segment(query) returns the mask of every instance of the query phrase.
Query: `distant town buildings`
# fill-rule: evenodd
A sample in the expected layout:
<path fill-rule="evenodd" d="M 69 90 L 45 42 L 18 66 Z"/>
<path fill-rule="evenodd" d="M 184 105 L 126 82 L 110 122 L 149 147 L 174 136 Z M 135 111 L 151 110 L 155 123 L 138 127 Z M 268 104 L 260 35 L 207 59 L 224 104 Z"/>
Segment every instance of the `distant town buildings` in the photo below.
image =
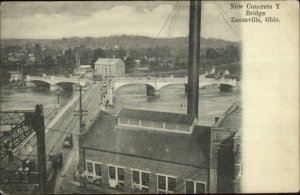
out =
<path fill-rule="evenodd" d="M 88 130 L 80 136 L 79 146 L 80 148 L 80 164 L 82 175 L 81 185 L 87 188 L 107 193 L 202 193 L 233 192 L 234 188 L 234 184 L 238 184 L 234 172 L 240 170 L 234 165 L 239 164 L 240 158 L 234 158 L 238 154 L 241 138 L 237 135 L 240 129 L 241 111 L 241 107 L 237 104 L 233 104 L 223 116 L 217 119 L 215 124 L 210 127 L 196 125 L 193 117 L 184 114 L 160 112 L 140 110 L 122 109 L 117 116 L 112 116 L 104 112 L 101 113 L 98 121 Z"/>
<path fill-rule="evenodd" d="M 74 69 L 74 73 L 75 75 L 79 75 L 90 76 L 90 77 L 92 76 L 94 71 L 91 66 L 92 65 L 81 65 L 79 66 Z"/>
<path fill-rule="evenodd" d="M 22 80 L 22 73 L 19 71 L 8 71 L 10 74 L 10 80 L 9 78 L 10 82 L 16 81 L 18 81 Z"/>
<path fill-rule="evenodd" d="M 119 58 L 99 58 L 95 63 L 95 74 L 97 75 L 101 75 L 105 77 L 109 77 L 124 76 L 125 74 L 125 63 Z"/>

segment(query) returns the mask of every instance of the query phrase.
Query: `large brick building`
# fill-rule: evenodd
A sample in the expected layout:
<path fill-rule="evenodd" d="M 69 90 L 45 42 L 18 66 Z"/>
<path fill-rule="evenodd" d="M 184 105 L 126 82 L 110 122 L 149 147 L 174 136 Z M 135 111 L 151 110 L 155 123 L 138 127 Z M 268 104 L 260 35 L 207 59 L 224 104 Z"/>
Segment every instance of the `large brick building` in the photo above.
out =
<path fill-rule="evenodd" d="M 95 63 L 95 73 L 96 75 L 100 75 L 106 77 L 124 76 L 125 74 L 125 64 L 121 59 L 117 58 L 99 58 Z"/>
<path fill-rule="evenodd" d="M 124 109 L 116 116 L 112 116 L 106 113 L 102 112 L 99 119 L 88 131 L 81 135 L 80 140 L 80 165 L 83 175 L 86 179 L 80 183 L 85 187 L 107 193 L 143 193 L 203 193 L 216 192 L 222 190 L 222 182 L 225 186 L 227 176 L 217 171 L 218 167 L 214 162 L 216 160 L 210 154 L 215 154 L 215 150 L 214 146 L 218 145 L 213 137 L 211 145 L 211 136 L 215 136 L 215 129 L 221 128 L 218 123 L 221 119 L 212 128 L 196 125 L 196 120 L 191 116 L 182 114 L 147 111 Z M 219 136 L 220 140 L 227 137 L 227 130 L 225 133 Z M 224 181 L 220 180 L 221 184 L 217 184 L 219 175 Z M 233 137 L 236 131 L 230 131 Z M 225 117 L 223 120 L 227 119 L 231 117 Z M 221 161 L 218 158 L 216 162 Z"/>

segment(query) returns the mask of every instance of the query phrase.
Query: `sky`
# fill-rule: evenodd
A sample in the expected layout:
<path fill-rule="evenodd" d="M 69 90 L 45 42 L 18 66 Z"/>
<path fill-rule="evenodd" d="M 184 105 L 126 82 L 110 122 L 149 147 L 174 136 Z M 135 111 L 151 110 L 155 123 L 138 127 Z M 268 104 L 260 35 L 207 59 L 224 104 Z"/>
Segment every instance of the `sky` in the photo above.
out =
<path fill-rule="evenodd" d="M 1 2 L 1 39 L 16 38 L 53 39 L 68 37 L 87 37 L 85 36 L 94 37 L 118 35 L 138 35 L 154 37 L 177 37 L 188 36 L 189 20 L 189 1 L 91 1 L 79 1 L 73 2 L 69 1 L 67 2 Z M 230 17 L 239 14 L 235 11 L 230 10 L 230 2 L 226 1 L 212 2 L 207 1 L 202 3 L 201 36 L 207 38 L 214 38 L 232 41 L 240 41 L 239 26 L 230 23 Z M 172 33 L 168 33 L 168 27 L 173 25 L 170 19 L 166 22 L 173 9 L 176 5 L 176 20 L 174 16 L 174 27 Z M 222 15 L 219 6 L 226 12 Z"/>

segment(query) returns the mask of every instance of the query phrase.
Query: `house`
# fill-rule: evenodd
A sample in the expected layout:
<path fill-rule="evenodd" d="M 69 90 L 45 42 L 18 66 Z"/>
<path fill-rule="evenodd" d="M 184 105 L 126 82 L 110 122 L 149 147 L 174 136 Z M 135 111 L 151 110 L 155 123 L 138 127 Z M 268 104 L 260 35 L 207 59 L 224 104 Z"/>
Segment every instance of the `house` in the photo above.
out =
<path fill-rule="evenodd" d="M 93 190 L 106 193 L 186 193 L 190 194 L 197 193 L 202 193 L 233 192 L 234 178 L 234 161 L 233 154 L 234 148 L 238 143 L 236 133 L 239 128 L 240 122 L 233 122 L 240 119 L 241 109 L 238 105 L 233 105 L 219 118 L 217 118 L 215 124 L 210 127 L 197 125 L 197 121 L 192 116 L 178 113 L 159 112 L 142 110 L 122 109 L 116 117 L 102 111 L 99 118 L 90 129 L 79 136 L 79 145 L 80 151 L 79 155 L 80 167 L 82 174 L 81 185 Z"/>
<path fill-rule="evenodd" d="M 95 73 L 96 75 L 100 75 L 105 77 L 109 77 L 124 76 L 125 74 L 125 63 L 119 58 L 99 58 L 95 63 Z"/>
<path fill-rule="evenodd" d="M 74 74 L 77 75 L 82 75 L 89 76 L 91 77 L 93 73 L 93 69 L 92 69 L 91 65 L 81 65 L 77 67 L 74 69 Z"/>

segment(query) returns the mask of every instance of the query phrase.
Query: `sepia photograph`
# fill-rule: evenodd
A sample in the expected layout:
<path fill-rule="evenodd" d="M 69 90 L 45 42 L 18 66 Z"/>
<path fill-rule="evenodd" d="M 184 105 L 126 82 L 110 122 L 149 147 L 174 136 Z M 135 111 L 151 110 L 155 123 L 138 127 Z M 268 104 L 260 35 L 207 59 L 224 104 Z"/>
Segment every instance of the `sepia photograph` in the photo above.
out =
<path fill-rule="evenodd" d="M 290 192 L 299 192 L 299 4 L 295 1 L 223 1 L 219 0 L 162 1 L 1 1 L 0 128 L 0 194 L 174 194 Z"/>

